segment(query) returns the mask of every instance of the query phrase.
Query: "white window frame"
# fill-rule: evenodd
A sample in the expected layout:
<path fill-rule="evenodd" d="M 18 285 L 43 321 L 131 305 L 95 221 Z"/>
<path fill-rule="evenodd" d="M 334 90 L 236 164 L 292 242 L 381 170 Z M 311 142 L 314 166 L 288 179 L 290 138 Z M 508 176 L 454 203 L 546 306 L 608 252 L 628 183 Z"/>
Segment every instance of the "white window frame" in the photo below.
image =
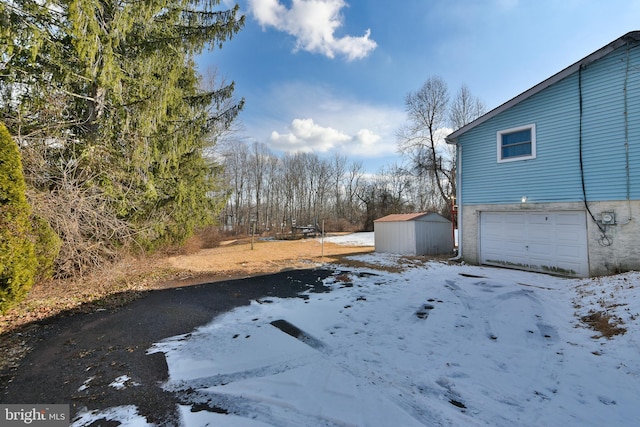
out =
<path fill-rule="evenodd" d="M 528 124 L 530 125 L 521 126 L 499 131 L 497 133 L 497 162 L 500 163 L 527 160 L 536 158 L 536 124 Z M 531 154 L 526 156 L 520 156 L 514 157 L 502 158 L 502 135 L 517 132 L 525 130 L 531 130 Z"/>

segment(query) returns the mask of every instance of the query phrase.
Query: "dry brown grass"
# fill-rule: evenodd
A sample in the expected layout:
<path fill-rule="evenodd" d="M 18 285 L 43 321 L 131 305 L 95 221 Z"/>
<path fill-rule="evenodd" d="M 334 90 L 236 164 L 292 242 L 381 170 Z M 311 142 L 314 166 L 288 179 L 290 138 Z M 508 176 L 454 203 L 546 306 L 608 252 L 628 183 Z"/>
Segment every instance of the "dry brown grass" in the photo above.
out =
<path fill-rule="evenodd" d="M 279 241 L 254 239 L 252 246 L 251 239 L 231 240 L 221 242 L 217 247 L 203 249 L 191 254 L 170 256 L 165 260 L 169 266 L 178 270 L 191 272 L 195 274 L 214 273 L 224 276 L 241 274 L 248 275 L 276 272 L 289 268 L 306 268 L 323 263 L 337 262 L 341 256 L 371 252 L 374 247 L 363 247 L 343 246 L 325 242 L 324 247 L 318 239 L 310 239 Z"/>
<path fill-rule="evenodd" d="M 343 256 L 373 251 L 373 247 L 357 247 L 341 246 L 326 242 L 323 248 L 320 242 L 314 239 L 289 241 L 267 241 L 255 239 L 251 250 L 251 238 L 218 242 L 216 247 L 205 247 L 216 245 L 216 238 L 209 236 L 196 236 L 183 246 L 166 254 L 124 259 L 79 278 L 43 282 L 34 286 L 26 299 L 17 306 L 0 317 L 0 333 L 7 332 L 30 323 L 68 311 L 94 311 L 102 307 L 111 307 L 125 304 L 146 291 L 246 276 L 272 273 L 288 269 L 313 267 L 325 263 L 339 262 Z"/>
<path fill-rule="evenodd" d="M 629 281 L 623 275 L 617 278 L 601 277 L 597 277 L 576 287 L 578 297 L 574 301 L 574 307 L 576 310 L 576 316 L 588 327 L 598 333 L 592 337 L 595 339 L 604 338 L 610 339 L 616 336 L 625 334 L 627 330 L 624 326 L 625 320 L 619 316 L 620 312 L 616 309 L 627 305 L 619 295 L 624 293 L 629 290 L 634 288 L 633 282 Z M 602 281 L 614 281 L 612 283 L 602 287 Z M 585 306 L 595 307 L 586 311 Z M 630 314 L 628 320 L 633 320 L 634 316 Z"/>
<path fill-rule="evenodd" d="M 599 338 L 604 337 L 609 339 L 617 335 L 622 335 L 628 330 L 620 325 L 623 324 L 622 320 L 603 311 L 593 311 L 586 315 L 581 317 L 580 320 L 586 324 L 591 328 L 600 334 L 593 337 L 594 338 Z"/>

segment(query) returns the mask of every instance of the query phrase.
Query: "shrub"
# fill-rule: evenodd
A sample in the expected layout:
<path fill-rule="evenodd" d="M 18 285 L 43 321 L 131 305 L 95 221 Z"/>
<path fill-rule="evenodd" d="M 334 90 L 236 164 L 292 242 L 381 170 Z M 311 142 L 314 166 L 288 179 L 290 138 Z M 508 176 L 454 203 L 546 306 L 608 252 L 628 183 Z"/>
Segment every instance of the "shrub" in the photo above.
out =
<path fill-rule="evenodd" d="M 35 245 L 35 253 L 37 264 L 35 280 L 38 281 L 51 278 L 54 272 L 54 263 L 60 251 L 62 245 L 62 241 L 52 228 L 47 220 L 34 214 L 31 218 L 32 234 Z"/>
<path fill-rule="evenodd" d="M 34 244 L 32 240 L 32 229 L 30 221 L 30 208 L 26 198 L 26 187 L 23 175 L 19 149 L 10 136 L 4 124 L 0 123 L 0 313 L 5 311 L 24 298 L 34 282 L 37 268 L 37 262 Z"/>

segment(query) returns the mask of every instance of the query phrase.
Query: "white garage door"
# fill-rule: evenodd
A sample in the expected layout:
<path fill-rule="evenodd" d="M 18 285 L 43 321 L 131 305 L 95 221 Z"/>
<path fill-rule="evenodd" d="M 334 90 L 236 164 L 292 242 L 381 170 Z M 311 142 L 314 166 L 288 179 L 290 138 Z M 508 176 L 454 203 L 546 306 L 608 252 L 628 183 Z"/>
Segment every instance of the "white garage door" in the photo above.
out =
<path fill-rule="evenodd" d="M 566 212 L 481 212 L 480 217 L 480 261 L 484 264 L 498 265 L 537 271 L 556 273 L 575 276 L 589 276 L 588 264 L 585 211 L 568 211 Z"/>

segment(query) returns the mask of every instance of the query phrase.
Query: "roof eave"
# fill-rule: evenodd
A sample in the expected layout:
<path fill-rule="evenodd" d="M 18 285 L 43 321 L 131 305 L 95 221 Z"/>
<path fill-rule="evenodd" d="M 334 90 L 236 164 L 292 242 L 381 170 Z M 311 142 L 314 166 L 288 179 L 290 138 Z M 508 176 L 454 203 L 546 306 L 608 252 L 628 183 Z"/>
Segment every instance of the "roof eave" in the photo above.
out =
<path fill-rule="evenodd" d="M 640 41 L 640 31 L 633 31 L 628 33 L 566 68 L 501 105 L 445 137 L 445 141 L 449 144 L 456 144 L 459 136 L 476 127 L 508 109 L 529 98 L 570 75 L 589 64 L 598 60 L 615 50 L 631 42 L 636 42 Z"/>

